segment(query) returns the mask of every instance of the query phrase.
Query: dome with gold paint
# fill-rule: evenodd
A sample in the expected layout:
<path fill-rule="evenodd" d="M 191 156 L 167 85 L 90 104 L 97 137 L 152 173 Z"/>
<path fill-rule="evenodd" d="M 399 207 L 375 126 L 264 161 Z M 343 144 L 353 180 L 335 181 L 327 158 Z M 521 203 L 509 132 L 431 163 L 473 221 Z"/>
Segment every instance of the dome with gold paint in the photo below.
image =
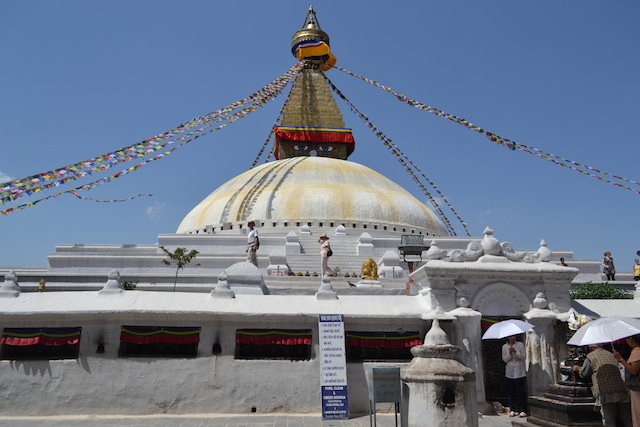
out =
<path fill-rule="evenodd" d="M 214 191 L 185 216 L 176 233 L 208 233 L 240 228 L 250 220 L 258 221 L 266 228 L 277 226 L 294 226 L 298 223 L 319 225 L 359 224 L 358 228 L 366 228 L 402 232 L 413 232 L 433 236 L 442 236 L 447 234 L 444 226 L 432 211 L 399 185 L 368 167 L 350 161 L 321 157 L 295 157 L 268 163 L 238 175 Z"/>

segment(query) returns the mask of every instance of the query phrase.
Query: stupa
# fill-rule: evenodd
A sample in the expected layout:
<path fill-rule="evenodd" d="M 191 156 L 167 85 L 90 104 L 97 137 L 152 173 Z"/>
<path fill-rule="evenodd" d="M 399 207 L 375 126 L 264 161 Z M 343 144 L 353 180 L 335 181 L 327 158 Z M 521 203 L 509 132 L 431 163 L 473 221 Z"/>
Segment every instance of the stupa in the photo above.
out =
<path fill-rule="evenodd" d="M 406 190 L 386 177 L 363 165 L 347 161 L 355 148 L 355 140 L 350 129 L 345 128 L 342 114 L 323 75 L 337 59 L 330 53 L 329 36 L 320 28 L 314 10 L 310 7 L 302 28 L 292 36 L 292 52 L 297 59 L 304 61 L 304 66 L 295 81 L 283 113 L 281 123 L 274 127 L 275 138 L 274 155 L 277 160 L 252 169 L 232 179 L 218 188 L 187 214 L 178 227 L 177 233 L 223 233 L 245 226 L 249 220 L 259 221 L 263 226 L 261 233 L 270 233 L 285 223 L 300 222 L 313 226 L 314 232 L 333 233 L 337 224 L 355 223 L 350 232 L 366 231 L 376 225 L 400 235 L 408 232 L 432 236 L 447 236 L 447 231 L 435 214 Z"/>
<path fill-rule="evenodd" d="M 216 189 L 186 214 L 174 233 L 160 234 L 156 244 L 58 244 L 46 267 L 1 268 L 0 305 L 2 385 L 5 401 L 4 415 L 203 413 L 208 412 L 320 412 L 319 315 L 337 314 L 344 317 L 349 412 L 368 412 L 366 369 L 371 364 L 407 365 L 411 360 L 411 347 L 419 344 L 435 318 L 453 343 L 462 349 L 461 359 L 476 372 L 483 371 L 483 359 L 494 357 L 491 347 L 484 354 L 480 344 L 481 318 L 521 317 L 527 314 L 546 328 L 535 341 L 547 344 L 529 348 L 534 361 L 546 357 L 544 366 L 536 366 L 537 378 L 531 389 L 545 391 L 554 374 L 547 359 L 563 359 L 560 335 L 571 307 L 567 292 L 578 269 L 554 265 L 552 258 L 573 260 L 570 252 L 535 251 L 519 252 L 497 240 L 488 228 L 483 238 L 452 238 L 433 212 L 402 187 L 368 167 L 348 160 L 356 145 L 323 75 L 338 61 L 331 52 L 329 36 L 321 28 L 311 7 L 300 30 L 292 35 L 292 52 L 302 67 L 294 83 L 281 122 L 275 125 L 274 161 L 239 174 Z M 422 236 L 429 249 L 411 277 L 415 286 L 407 294 L 408 264 L 398 253 L 402 235 Z M 332 265 L 341 267 L 336 277 L 313 276 L 320 268 L 318 235 L 328 234 L 333 250 Z M 160 246 L 172 251 L 179 247 L 199 251 L 194 263 L 180 270 L 162 263 L 167 257 Z M 246 261 L 247 222 L 255 220 L 260 237 L 257 267 Z M 372 258 L 378 266 L 379 286 L 358 286 L 357 281 L 363 262 Z M 477 375 L 476 394 L 480 409 L 489 408 L 482 375 Z M 543 292 L 548 304 L 542 313 L 529 310 L 537 294 Z M 488 379 L 494 380 L 500 368 L 490 367 Z"/>

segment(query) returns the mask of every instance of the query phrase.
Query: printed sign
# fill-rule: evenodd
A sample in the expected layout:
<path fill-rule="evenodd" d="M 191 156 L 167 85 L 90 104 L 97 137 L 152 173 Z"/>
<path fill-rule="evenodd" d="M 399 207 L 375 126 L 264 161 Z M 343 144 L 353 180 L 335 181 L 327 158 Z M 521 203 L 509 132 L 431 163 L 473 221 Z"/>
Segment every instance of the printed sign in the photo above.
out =
<path fill-rule="evenodd" d="M 339 314 L 319 315 L 319 339 L 322 406 L 322 419 L 348 419 L 347 381 L 344 324 L 344 316 Z"/>

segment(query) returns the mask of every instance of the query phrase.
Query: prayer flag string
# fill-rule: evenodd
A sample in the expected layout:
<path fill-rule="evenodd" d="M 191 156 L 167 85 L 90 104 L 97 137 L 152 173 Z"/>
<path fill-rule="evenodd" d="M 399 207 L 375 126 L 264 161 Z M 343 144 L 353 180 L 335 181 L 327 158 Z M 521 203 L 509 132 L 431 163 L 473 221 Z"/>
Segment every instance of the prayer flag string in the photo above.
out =
<path fill-rule="evenodd" d="M 96 202 L 100 203 L 121 202 L 125 202 L 136 198 L 143 197 L 150 197 L 154 195 L 152 194 L 138 194 L 138 195 L 123 199 L 109 200 L 102 200 L 81 196 L 74 190 L 70 190 L 69 193 L 80 199 L 93 201 Z"/>
<path fill-rule="evenodd" d="M 0 204 L 13 201 L 25 195 L 32 195 L 70 182 L 95 173 L 102 172 L 121 163 L 143 158 L 177 142 L 171 149 L 112 175 L 69 190 L 60 192 L 34 201 L 0 211 L 0 216 L 33 206 L 39 202 L 70 193 L 78 197 L 77 191 L 91 189 L 136 170 L 145 165 L 165 157 L 187 143 L 226 126 L 252 113 L 280 94 L 285 87 L 296 77 L 302 67 L 302 63 L 298 63 L 281 76 L 261 89 L 246 97 L 208 115 L 202 116 L 180 125 L 171 130 L 127 147 L 61 168 L 0 184 Z M 140 195 L 111 202 L 125 201 L 144 196 Z M 197 126 L 201 127 L 186 133 L 184 132 Z M 98 200 L 86 198 L 84 200 Z"/>
<path fill-rule="evenodd" d="M 457 235 L 456 231 L 436 200 L 421 181 L 419 176 L 416 175 L 416 172 L 425 179 L 436 192 L 462 225 L 468 236 L 470 235 L 467 229 L 467 225 L 457 213 L 456 211 L 436 185 L 405 155 L 399 147 L 370 121 L 367 116 L 360 112 L 334 84 L 323 73 L 323 76 L 334 92 L 343 100 L 347 103 L 352 112 L 359 116 L 373 132 L 383 143 L 400 163 L 422 191 L 436 210 L 436 212 L 448 231 L 450 235 L 455 236 Z"/>
<path fill-rule="evenodd" d="M 401 101 L 411 106 L 431 113 L 439 117 L 446 119 L 480 133 L 496 144 L 501 145 L 512 150 L 519 150 L 526 153 L 531 154 L 560 166 L 566 167 L 581 174 L 586 175 L 617 187 L 631 191 L 640 195 L 640 190 L 628 186 L 624 183 L 640 186 L 640 182 L 606 172 L 606 171 L 599 169 L 553 154 L 544 151 L 506 138 L 482 128 L 462 118 L 414 100 L 376 81 L 356 74 L 341 67 L 334 67 L 334 68 L 385 91 L 391 94 Z M 606 178 L 603 176 L 608 176 L 620 182 L 616 182 Z"/>
<path fill-rule="evenodd" d="M 37 192 L 39 188 L 45 186 L 44 182 L 51 181 L 60 183 L 67 182 L 66 178 L 76 179 L 90 173 L 99 172 L 120 163 L 143 157 L 176 141 L 181 141 L 197 133 L 202 132 L 203 128 L 198 129 L 172 141 L 172 137 L 198 125 L 205 124 L 205 128 L 214 123 L 226 120 L 228 115 L 234 110 L 249 103 L 256 103 L 261 106 L 284 88 L 298 72 L 300 66 L 296 66 L 275 81 L 255 93 L 209 115 L 194 119 L 171 130 L 133 145 L 81 162 L 51 171 L 45 172 L 29 177 L 4 183 L 0 189 L 0 203 L 20 197 L 31 192 Z"/>

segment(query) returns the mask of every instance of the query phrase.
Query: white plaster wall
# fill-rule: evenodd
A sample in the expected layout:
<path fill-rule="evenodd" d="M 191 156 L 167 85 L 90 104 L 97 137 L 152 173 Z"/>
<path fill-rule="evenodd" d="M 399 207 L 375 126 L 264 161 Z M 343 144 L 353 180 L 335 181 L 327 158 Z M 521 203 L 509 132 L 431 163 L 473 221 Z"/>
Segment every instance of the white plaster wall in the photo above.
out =
<path fill-rule="evenodd" d="M 108 414 L 210 413 L 250 413 L 253 406 L 258 413 L 273 412 L 318 412 L 320 408 L 320 390 L 317 359 L 303 362 L 277 361 L 249 361 L 233 360 L 232 356 L 212 356 L 193 359 L 161 359 L 135 358 L 121 359 L 84 357 L 77 360 L 1 362 L 4 415 Z"/>
<path fill-rule="evenodd" d="M 71 360 L 29 361 L 0 361 L 0 412 L 7 415 L 152 414 L 207 413 L 251 413 L 253 408 L 259 413 L 285 412 L 316 413 L 321 411 L 317 316 L 284 317 L 256 315 L 230 316 L 223 318 L 194 313 L 146 313 L 133 311 L 128 313 L 54 313 L 9 317 L 0 315 L 0 329 L 5 327 L 82 326 L 79 358 Z M 122 325 L 201 326 L 197 358 L 118 358 L 120 330 Z M 265 360 L 234 360 L 236 328 L 311 328 L 313 333 L 312 359 L 308 361 Z M 418 330 L 423 334 L 426 323 L 418 317 L 394 318 L 346 318 L 346 330 L 394 331 L 398 329 Z M 350 363 L 347 369 L 350 413 L 368 414 L 368 391 L 365 376 L 365 369 L 361 363 Z M 223 352 L 217 356 L 210 352 L 217 339 Z M 97 343 L 104 342 L 105 353 L 96 354 Z M 14 305 L 21 305 L 19 297 L 11 300 Z M 131 292 L 122 297 L 132 297 Z"/>

